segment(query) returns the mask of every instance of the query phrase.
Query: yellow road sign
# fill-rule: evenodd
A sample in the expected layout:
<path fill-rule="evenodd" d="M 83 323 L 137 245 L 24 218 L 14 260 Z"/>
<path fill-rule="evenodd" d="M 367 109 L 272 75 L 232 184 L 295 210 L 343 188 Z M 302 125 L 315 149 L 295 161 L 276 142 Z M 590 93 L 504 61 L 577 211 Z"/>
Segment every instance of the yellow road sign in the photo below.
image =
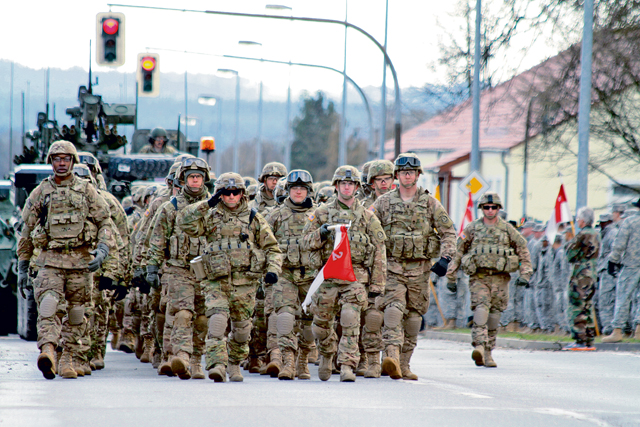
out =
<path fill-rule="evenodd" d="M 470 191 L 472 195 L 472 200 L 475 201 L 487 191 L 488 191 L 490 186 L 478 172 L 473 172 L 460 182 L 459 188 L 467 195 Z"/>

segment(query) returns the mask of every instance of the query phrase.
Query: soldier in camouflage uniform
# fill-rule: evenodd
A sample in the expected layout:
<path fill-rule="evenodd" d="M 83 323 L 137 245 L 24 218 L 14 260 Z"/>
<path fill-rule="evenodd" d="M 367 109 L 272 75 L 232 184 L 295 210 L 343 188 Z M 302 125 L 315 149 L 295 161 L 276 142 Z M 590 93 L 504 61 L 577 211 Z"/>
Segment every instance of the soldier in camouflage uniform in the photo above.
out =
<path fill-rule="evenodd" d="M 209 200 L 196 203 L 185 208 L 178 213 L 177 224 L 186 233 L 193 238 L 206 237 L 207 247 L 203 256 L 193 261 L 194 270 L 198 279 L 204 279 L 201 283 L 205 296 L 205 313 L 208 318 L 208 331 L 206 341 L 206 364 L 209 378 L 217 382 L 226 382 L 226 371 L 228 365 L 230 381 L 243 381 L 239 365 L 248 355 L 256 291 L 258 282 L 264 276 L 264 283 L 271 285 L 277 283 L 281 268 L 281 253 L 277 241 L 265 219 L 254 209 L 250 209 L 244 193 L 245 189 L 243 178 L 235 173 L 224 173 L 216 180 L 215 193 Z M 231 322 L 231 331 L 228 339 L 226 332 L 229 319 Z"/>
<path fill-rule="evenodd" d="M 394 166 L 392 162 L 388 160 L 376 160 L 370 164 L 368 172 L 367 184 L 370 186 L 371 190 L 369 195 L 363 202 L 364 207 L 368 209 L 380 197 L 390 191 L 393 184 L 394 176 Z"/>
<path fill-rule="evenodd" d="M 148 142 L 148 145 L 143 146 L 140 150 L 140 154 L 175 154 L 177 151 L 177 149 L 168 143 L 168 137 L 167 133 L 165 129 L 161 127 L 156 127 L 151 131 Z"/>
<path fill-rule="evenodd" d="M 328 203 L 334 200 L 335 198 L 335 188 L 331 186 L 328 186 L 321 188 L 317 191 L 316 198 L 316 204 L 319 205 L 324 203 Z"/>
<path fill-rule="evenodd" d="M 384 247 L 385 234 L 378 219 L 354 198 L 360 181 L 359 172 L 353 166 L 341 166 L 334 172 L 333 183 L 336 189 L 337 198 L 330 203 L 321 206 L 309 217 L 309 221 L 304 230 L 303 248 L 315 251 L 320 251 L 323 263 L 327 261 L 334 247 L 334 237 L 328 227 L 337 224 L 352 224 L 348 230 L 353 268 L 357 281 L 353 282 L 332 279 L 325 280 L 313 296 L 312 312 L 313 316 L 312 333 L 319 343 L 318 347 L 322 357 L 318 373 L 321 381 L 327 381 L 331 377 L 334 355 L 338 352 L 337 362 L 341 366 L 340 381 L 355 381 L 356 377 L 353 371 L 357 366 L 360 356 L 358 349 L 361 312 L 369 304 L 374 305 L 376 299 L 384 292 L 385 286 L 386 257 Z M 374 331 L 379 328 L 382 321 L 379 311 L 379 317 L 370 321 L 366 331 Z M 339 313 L 342 335 L 339 342 L 334 328 L 335 318 Z M 367 352 L 374 349 L 367 347 Z M 379 362 L 379 348 L 377 353 Z"/>
<path fill-rule="evenodd" d="M 261 184 L 258 193 L 255 198 L 250 204 L 249 208 L 256 208 L 259 213 L 264 213 L 265 209 L 273 207 L 277 204 L 273 194 L 279 179 L 287 176 L 287 170 L 285 166 L 278 162 L 270 162 L 265 165 L 258 180 Z"/>
<path fill-rule="evenodd" d="M 474 349 L 471 355 L 477 366 L 497 367 L 491 353 L 494 348 L 501 314 L 505 310 L 508 300 L 508 286 L 510 279 L 510 273 L 519 270 L 520 274 L 515 283 L 516 286 L 526 286 L 532 274 L 531 261 L 525 238 L 512 226 L 499 217 L 498 213 L 502 206 L 499 196 L 493 192 L 487 192 L 479 199 L 479 206 L 483 212 L 483 217 L 472 222 L 465 227 L 462 238 L 458 241 L 456 254 L 446 274 L 450 283 L 455 281 L 458 267 L 470 276 L 471 308 L 473 312 L 472 343 Z"/>
<path fill-rule="evenodd" d="M 150 240 L 150 245 L 147 257 L 147 282 L 155 289 L 159 288 L 158 270 L 167 262 L 163 270 L 163 276 L 167 289 L 166 319 L 173 319 L 173 326 L 170 331 L 168 355 L 170 356 L 172 374 L 177 375 L 182 379 L 204 379 L 201 361 L 207 327 L 204 305 L 204 296 L 200 284 L 190 270 L 190 260 L 202 254 L 205 243 L 204 237 L 192 238 L 176 226 L 176 219 L 179 211 L 192 204 L 211 197 L 203 183 L 209 180 L 209 167 L 204 160 L 197 158 L 188 158 L 183 160 L 177 174 L 177 179 L 184 183 L 179 193 L 161 206 L 155 218 Z"/>
<path fill-rule="evenodd" d="M 594 297 L 594 305 L 598 322 L 602 330 L 602 335 L 609 335 L 612 331 L 611 324 L 615 302 L 615 278 L 608 273 L 608 257 L 611 251 L 613 242 L 617 233 L 617 227 L 613 224 L 611 214 L 603 214 L 599 216 L 600 233 L 602 242 L 597 263 L 598 283 L 596 293 Z"/>
<path fill-rule="evenodd" d="M 551 282 L 552 256 L 551 245 L 548 238 L 545 233 L 537 244 L 535 250 L 538 255 L 538 266 L 534 288 L 534 293 L 535 313 L 541 330 L 546 333 L 554 332 L 553 324 L 555 319 L 552 309 L 553 307 L 553 294 Z"/>
<path fill-rule="evenodd" d="M 556 334 L 561 335 L 568 334 L 569 328 L 567 313 L 568 299 L 568 289 L 571 275 L 570 266 L 567 260 L 565 247 L 567 234 L 557 235 L 551 250 L 552 263 L 551 274 L 552 287 L 554 296 L 554 308 L 555 314 Z"/>
<path fill-rule="evenodd" d="M 308 367 L 308 356 L 315 344 L 311 326 L 313 317 L 301 310 L 301 304 L 305 299 L 310 286 L 318 271 L 321 262 L 317 253 L 302 249 L 303 230 L 315 208 L 312 197 L 312 187 L 313 181 L 311 175 L 306 170 L 293 170 L 288 174 L 286 188 L 289 195 L 282 205 L 267 214 L 266 218 L 273 231 L 283 255 L 282 272 L 277 283 L 273 285 L 274 316 L 276 322 L 269 321 L 268 347 L 270 347 L 272 335 L 276 336 L 278 349 L 271 351 L 271 360 L 267 369 L 268 373 L 274 364 L 280 359 L 283 366 L 277 367 L 279 380 L 293 380 L 296 375 L 300 379 L 311 379 Z M 295 353 L 298 353 L 298 364 L 294 367 Z"/>
<path fill-rule="evenodd" d="M 18 245 L 19 271 L 18 283 L 22 293 L 28 285 L 29 262 L 35 248 L 42 250 L 35 264 L 40 268 L 34 283 L 36 300 L 38 304 L 38 346 L 41 351 L 37 364 L 46 379 L 54 379 L 56 372 L 56 347 L 59 343 L 63 349 L 59 364 L 59 373 L 64 378 L 78 378 L 73 366 L 73 357 L 83 352 L 87 344 L 82 340 L 87 324 L 84 305 L 89 302 L 92 283 L 91 273 L 99 268 L 115 244 L 108 208 L 95 189 L 88 181 L 79 179 L 72 174 L 73 165 L 79 162 L 76 148 L 68 141 L 56 141 L 50 146 L 46 162 L 53 165 L 54 175 L 42 181 L 30 194 L 22 213 L 24 224 Z M 66 312 L 62 320 L 56 314 L 60 304 L 66 301 Z"/>
<path fill-rule="evenodd" d="M 568 262 L 572 264 L 572 272 L 569 287 L 569 314 L 572 337 L 576 342 L 564 347 L 564 350 L 595 350 L 593 343 L 595 335 L 595 326 L 593 318 L 592 301 L 596 289 L 597 273 L 597 259 L 601 242 L 599 233 L 593 228 L 594 216 L 593 209 L 586 207 L 581 207 L 576 214 L 577 224 L 580 230 L 576 235 L 567 245 L 566 250 Z"/>
<path fill-rule="evenodd" d="M 613 331 L 609 336 L 603 338 L 603 342 L 618 342 L 622 340 L 622 333 L 630 320 L 635 329 L 635 338 L 640 340 L 640 320 L 639 316 L 640 310 L 636 309 L 636 316 L 632 319 L 631 305 L 637 295 L 640 284 L 640 214 L 636 211 L 633 215 L 626 218 L 621 224 L 614 241 L 611 253 L 608 260 L 608 270 L 613 277 L 618 277 L 616 286 L 614 315 L 611 324 Z M 640 199 L 632 205 L 640 207 Z"/>
<path fill-rule="evenodd" d="M 369 184 L 368 177 L 369 170 L 370 166 L 375 162 L 373 161 L 369 161 L 364 164 L 362 168 L 360 188 L 358 190 L 356 194 L 357 199 L 362 202 L 368 198 L 371 194 L 372 190 Z"/>
<path fill-rule="evenodd" d="M 420 159 L 413 153 L 402 153 L 395 161 L 393 172 L 400 184 L 396 189 L 379 197 L 370 209 L 374 212 L 381 222 L 387 237 L 386 243 L 387 265 L 387 287 L 378 308 L 384 311 L 384 327 L 382 331 L 385 353 L 382 368 L 383 372 L 395 379 L 417 380 L 418 376 L 410 371 L 410 360 L 417 343 L 417 338 L 422 322 L 422 316 L 427 312 L 429 305 L 429 272 L 433 271 L 439 276 L 444 276 L 448 264 L 455 253 L 455 231 L 452 222 L 444 208 L 428 191 L 416 185 L 422 171 Z M 438 262 L 432 266 L 430 261 L 435 258 L 439 258 Z M 382 320 L 377 317 L 376 327 Z"/>

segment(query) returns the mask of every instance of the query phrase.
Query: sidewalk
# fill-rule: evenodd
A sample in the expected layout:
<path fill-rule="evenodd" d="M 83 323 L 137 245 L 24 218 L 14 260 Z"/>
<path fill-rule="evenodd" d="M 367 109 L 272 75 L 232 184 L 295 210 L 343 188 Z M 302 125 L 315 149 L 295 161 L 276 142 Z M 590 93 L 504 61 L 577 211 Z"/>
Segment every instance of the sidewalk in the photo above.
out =
<path fill-rule="evenodd" d="M 517 349 L 542 350 L 560 351 L 564 345 L 572 342 L 568 337 L 557 338 L 557 341 L 551 340 L 541 340 L 504 337 L 498 334 L 496 343 L 497 347 Z M 470 329 L 457 329 L 456 331 L 448 332 L 429 330 L 420 332 L 420 337 L 430 339 L 455 341 L 460 342 L 471 343 L 471 334 Z M 640 342 L 601 343 L 596 341 L 595 346 L 598 351 L 611 351 L 640 352 Z"/>

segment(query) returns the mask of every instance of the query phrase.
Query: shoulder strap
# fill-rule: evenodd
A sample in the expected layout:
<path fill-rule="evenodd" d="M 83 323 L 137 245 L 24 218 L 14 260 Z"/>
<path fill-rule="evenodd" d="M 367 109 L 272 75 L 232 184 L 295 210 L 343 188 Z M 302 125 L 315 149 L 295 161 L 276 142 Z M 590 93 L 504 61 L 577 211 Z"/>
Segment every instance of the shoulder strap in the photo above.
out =
<path fill-rule="evenodd" d="M 175 210 L 178 210 L 178 202 L 176 197 L 174 195 L 170 200 L 171 204 L 174 206 Z"/>
<path fill-rule="evenodd" d="M 256 208 L 251 208 L 250 213 L 248 226 L 250 226 L 253 220 L 258 212 Z"/>

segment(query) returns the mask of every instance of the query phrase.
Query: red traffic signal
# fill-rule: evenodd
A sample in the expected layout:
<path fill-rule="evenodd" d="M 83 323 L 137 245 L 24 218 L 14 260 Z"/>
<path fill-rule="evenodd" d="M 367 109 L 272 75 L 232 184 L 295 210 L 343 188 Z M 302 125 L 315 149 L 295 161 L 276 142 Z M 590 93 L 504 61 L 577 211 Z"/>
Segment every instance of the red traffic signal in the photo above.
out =
<path fill-rule="evenodd" d="M 104 33 L 108 35 L 114 35 L 118 33 L 119 27 L 119 21 L 116 19 L 110 18 L 103 20 L 102 28 Z"/>
<path fill-rule="evenodd" d="M 156 61 L 154 57 L 148 56 L 146 56 L 141 59 L 141 66 L 144 71 L 152 71 L 154 70 L 156 65 Z"/>
<path fill-rule="evenodd" d="M 126 20 L 123 13 L 107 12 L 105 13 L 98 13 L 96 17 L 96 62 L 101 65 L 110 66 L 120 66 L 124 64 L 125 60 L 124 40 L 125 32 L 124 20 Z"/>

